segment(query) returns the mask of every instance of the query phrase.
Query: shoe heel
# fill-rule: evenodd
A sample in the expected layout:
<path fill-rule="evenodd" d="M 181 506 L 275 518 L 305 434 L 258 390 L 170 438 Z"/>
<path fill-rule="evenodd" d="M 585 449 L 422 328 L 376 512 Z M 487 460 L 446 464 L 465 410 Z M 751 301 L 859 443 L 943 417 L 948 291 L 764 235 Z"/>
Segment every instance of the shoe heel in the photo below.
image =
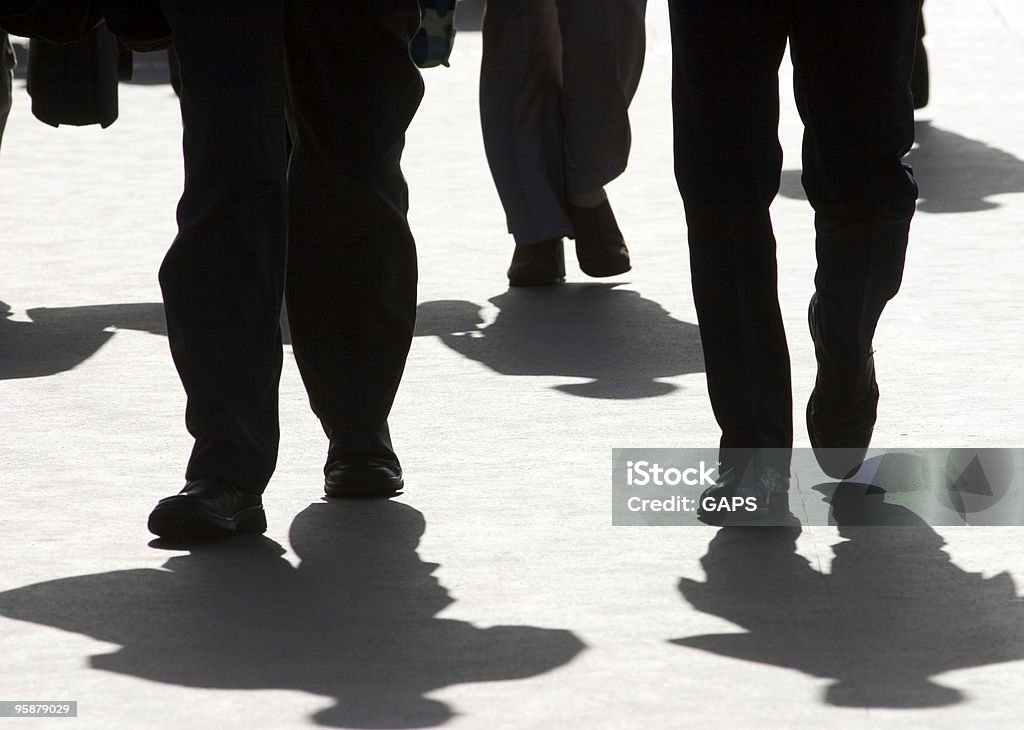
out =
<path fill-rule="evenodd" d="M 511 287 L 522 287 L 546 285 L 561 283 L 565 279 L 564 245 L 562 239 L 552 239 L 533 244 L 516 246 L 507 275 Z"/>

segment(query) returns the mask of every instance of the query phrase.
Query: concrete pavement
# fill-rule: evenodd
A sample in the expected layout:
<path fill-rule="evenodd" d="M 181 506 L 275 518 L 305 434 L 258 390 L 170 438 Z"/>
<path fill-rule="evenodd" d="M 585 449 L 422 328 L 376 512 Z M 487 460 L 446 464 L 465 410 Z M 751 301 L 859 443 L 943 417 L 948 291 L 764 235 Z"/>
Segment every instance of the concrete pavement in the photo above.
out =
<path fill-rule="evenodd" d="M 189 552 L 152 548 L 144 521 L 155 500 L 179 489 L 190 443 L 182 423 L 184 398 L 168 354 L 155 271 L 174 232 L 173 210 L 181 187 L 180 127 L 175 98 L 168 86 L 122 85 L 120 119 L 111 129 L 50 129 L 33 120 L 20 87 L 0 158 L 0 298 L 10 309 L 0 321 L 0 484 L 0 700 L 77 700 L 81 728 L 339 727 L 565 728 L 773 727 L 1018 728 L 1024 704 L 1024 528 L 797 528 L 769 533 L 611 526 L 611 448 L 713 446 L 718 432 L 709 408 L 689 283 L 682 209 L 672 176 L 667 16 L 661 3 L 651 3 L 647 67 L 633 110 L 634 146 L 630 169 L 608 189 L 633 254 L 634 271 L 603 283 L 586 279 L 570 261 L 568 285 L 542 291 L 508 291 L 504 274 L 512 247 L 484 159 L 476 105 L 480 34 L 460 34 L 451 68 L 426 72 L 427 96 L 409 136 L 406 163 L 421 261 L 420 324 L 391 423 L 409 490 L 394 502 L 342 505 L 320 501 L 324 443 L 289 354 L 281 384 L 281 465 L 266 494 L 268 534 Z M 1024 217 L 1024 15 L 1017 0 L 927 1 L 933 101 L 918 117 L 919 147 L 911 155 L 923 189 L 902 292 L 886 311 L 876 342 L 882 404 L 874 444 L 887 447 L 1020 447 L 1024 349 L 1020 244 Z M 813 384 L 814 359 L 804 320 L 814 267 L 811 214 L 797 187 L 800 128 L 784 68 L 782 137 L 786 155 L 783 190 L 773 210 L 779 244 L 780 286 L 798 405 Z M 21 720 L 16 727 L 50 727 L 57 720 Z"/>

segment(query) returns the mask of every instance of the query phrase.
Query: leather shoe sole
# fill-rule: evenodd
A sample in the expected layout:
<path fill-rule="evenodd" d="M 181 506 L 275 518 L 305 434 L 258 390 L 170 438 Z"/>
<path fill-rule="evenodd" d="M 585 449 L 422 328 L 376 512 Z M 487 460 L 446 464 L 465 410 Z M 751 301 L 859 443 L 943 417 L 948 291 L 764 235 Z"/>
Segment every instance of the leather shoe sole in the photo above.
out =
<path fill-rule="evenodd" d="M 516 245 L 511 263 L 507 273 L 510 286 L 519 287 L 551 285 L 563 282 L 565 277 L 564 250 L 562 239 L 552 239 L 532 244 Z"/>
<path fill-rule="evenodd" d="M 160 500 L 149 516 L 148 525 L 149 532 L 164 538 L 178 540 L 198 540 L 214 538 L 229 533 L 264 533 L 268 527 L 260 496 L 241 492 L 232 486 L 219 484 L 203 480 L 188 483 L 180 494 Z"/>
<path fill-rule="evenodd" d="M 853 477 L 860 469 L 866 456 L 873 429 L 869 428 L 866 435 L 861 434 L 854 438 L 845 438 L 841 435 L 828 434 L 822 421 L 826 420 L 816 413 L 815 395 L 813 391 L 806 407 L 806 424 L 810 442 L 817 462 L 824 473 L 830 477 L 841 480 Z M 841 443 L 849 444 L 859 440 L 859 445 L 837 446 Z"/>
<path fill-rule="evenodd" d="M 355 498 L 388 497 L 394 496 L 403 490 L 404 484 L 401 467 L 387 459 L 370 458 L 357 460 L 339 461 L 328 464 L 325 468 L 325 481 L 324 490 L 327 497 L 336 498 Z"/>

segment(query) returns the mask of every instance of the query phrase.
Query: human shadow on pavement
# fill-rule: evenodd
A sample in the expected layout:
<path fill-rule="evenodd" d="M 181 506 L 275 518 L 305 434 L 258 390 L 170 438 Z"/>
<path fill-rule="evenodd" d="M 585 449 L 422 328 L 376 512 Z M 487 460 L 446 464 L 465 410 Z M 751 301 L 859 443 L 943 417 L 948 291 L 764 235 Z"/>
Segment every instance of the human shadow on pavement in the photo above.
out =
<path fill-rule="evenodd" d="M 50 376 L 76 367 L 93 355 L 114 336 L 116 329 L 137 330 L 167 336 L 162 304 L 156 303 L 118 304 L 55 308 L 39 308 L 28 310 L 26 314 L 32 322 L 11 321 L 11 307 L 0 301 L 0 380 Z"/>
<path fill-rule="evenodd" d="M 167 330 L 163 305 L 159 303 L 138 303 L 31 309 L 26 312 L 31 322 L 12 321 L 10 306 L 0 300 L 0 380 L 51 376 L 75 368 L 97 353 L 115 334 L 117 330 L 136 330 L 167 337 Z M 282 312 L 282 336 L 284 345 L 291 344 L 286 312 Z"/>
<path fill-rule="evenodd" d="M 847 483 L 816 486 L 831 500 L 830 516 L 845 541 L 835 545 L 830 573 L 817 570 L 795 550 L 800 528 L 724 528 L 717 533 L 701 561 L 707 581 L 680 580 L 682 596 L 696 609 L 723 618 L 746 630 L 742 633 L 695 636 L 673 640 L 675 644 L 734 658 L 798 670 L 810 675 L 835 680 L 825 691 L 825 703 L 847 707 L 923 708 L 945 706 L 964 701 L 963 692 L 932 680 L 942 672 L 1024 659 L 1024 607 L 1011 577 L 1004 572 L 989 578 L 959 569 L 942 549 L 944 539 L 907 508 L 886 503 L 883 489 Z"/>
<path fill-rule="evenodd" d="M 436 336 L 454 351 L 501 374 L 517 376 L 559 376 L 588 379 L 592 382 L 557 385 L 558 390 L 576 396 L 613 399 L 635 399 L 665 395 L 675 390 L 676 386 L 660 379 L 704 371 L 698 326 L 672 318 L 664 308 L 634 291 L 617 288 L 616 284 L 566 284 L 558 286 L 512 289 L 489 300 L 499 311 L 493 322 L 485 327 L 484 309 L 475 303 L 457 300 L 430 301 L 419 304 L 416 336 Z"/>
<path fill-rule="evenodd" d="M 1006 151 L 934 126 L 930 121 L 919 121 L 915 123 L 916 146 L 905 159 L 913 168 L 919 187 L 918 211 L 930 213 L 960 213 L 990 210 L 1000 207 L 1001 203 L 988 199 L 994 195 L 1024 192 L 1024 161 Z M 800 182 L 801 170 L 787 170 L 782 173 L 780 194 L 793 199 L 807 199 Z"/>
<path fill-rule="evenodd" d="M 455 716 L 451 707 L 425 695 L 438 689 L 468 682 L 489 682 L 533 677 L 569 663 L 585 647 L 571 632 L 522 626 L 480 628 L 467 622 L 436 617 L 454 601 L 433 575 L 437 565 L 421 561 L 416 551 L 425 526 L 423 515 L 412 507 L 388 500 L 316 502 L 297 515 L 288 538 L 301 561 L 297 569 L 284 559 L 282 547 L 263 536 L 243 536 L 192 548 L 191 554 L 170 558 L 162 570 L 136 569 L 61 579 L 0 593 L 0 615 L 78 633 L 122 646 L 116 652 L 90 657 L 91 668 L 187 687 L 242 690 L 270 689 L 302 691 L 332 699 L 311 718 L 322 726 L 366 728 L 407 728 L 437 726 Z M 276 726 L 298 725 L 301 721 L 278 717 Z"/>

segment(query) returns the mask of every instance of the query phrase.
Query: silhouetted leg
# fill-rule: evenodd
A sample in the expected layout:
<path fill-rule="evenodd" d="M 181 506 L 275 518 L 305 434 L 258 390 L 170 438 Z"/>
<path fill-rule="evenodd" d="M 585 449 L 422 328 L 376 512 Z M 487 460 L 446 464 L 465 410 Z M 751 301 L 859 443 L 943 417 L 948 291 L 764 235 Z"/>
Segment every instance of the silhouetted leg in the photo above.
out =
<path fill-rule="evenodd" d="M 480 109 L 483 138 L 489 166 L 507 218 L 508 229 L 517 244 L 531 244 L 571 235 L 573 228 L 565 210 L 565 177 L 562 58 L 563 52 L 556 3 L 552 0 L 504 0 L 489 4 L 483 23 L 483 52 L 480 81 Z"/>
<path fill-rule="evenodd" d="M 791 42 L 797 103 L 805 125 L 803 183 L 816 214 L 818 316 L 827 349 L 840 367 L 853 373 L 864 366 L 871 353 L 871 343 L 880 313 L 900 287 L 917 191 L 910 169 L 900 161 L 913 144 L 913 102 L 910 87 L 920 0 L 875 0 L 853 3 L 836 0 L 802 0 L 795 11 Z"/>
<path fill-rule="evenodd" d="M 922 10 L 918 20 L 918 29 L 913 71 L 911 81 L 911 87 L 914 100 L 914 109 L 921 109 L 928 105 L 930 95 L 930 73 L 926 46 L 923 41 L 925 34 L 925 26 L 923 14 L 923 4 L 924 0 L 920 0 Z"/>
<path fill-rule="evenodd" d="M 279 316 L 284 281 L 285 247 L 282 21 L 283 0 L 162 0 L 163 9 L 173 28 L 182 77 L 181 103 L 184 126 L 185 188 L 178 209 L 179 232 L 161 267 L 160 282 L 163 289 L 171 351 L 188 397 L 185 423 L 196 441 L 187 470 L 187 479 L 214 478 L 229 481 L 245 491 L 262 492 L 275 467 L 279 437 L 277 394 L 282 357 Z"/>
<path fill-rule="evenodd" d="M 167 49 L 167 59 L 169 71 L 169 77 L 170 83 L 176 95 L 180 97 L 181 91 L 180 65 L 177 55 L 173 46 Z"/>
<path fill-rule="evenodd" d="M 639 84 L 645 56 L 645 17 L 646 0 L 559 0 L 558 7 L 562 44 L 561 62 L 563 74 L 562 105 L 566 191 L 570 195 L 593 193 L 621 174 L 626 168 L 631 142 L 628 108 Z"/>
<path fill-rule="evenodd" d="M 686 210 L 692 279 L 712 407 L 722 431 L 722 450 L 760 447 L 787 449 L 792 445 L 792 404 L 789 357 L 777 295 L 776 245 L 768 209 L 778 190 L 782 160 L 777 134 L 779 108 L 778 73 L 788 30 L 784 9 L 754 0 L 670 0 L 673 47 L 673 99 L 676 177 Z M 765 463 L 788 476 L 789 464 L 784 452 L 772 452 L 778 461 Z"/>
<path fill-rule="evenodd" d="M 408 43 L 420 24 L 417 0 L 362 0 L 341 5 L 316 2 L 293 2 L 287 7 L 286 38 L 290 115 L 294 145 L 289 168 L 288 312 L 295 356 L 313 408 L 332 441 L 332 459 L 349 453 L 394 457 L 387 430 L 387 418 L 401 378 L 414 329 L 417 273 L 415 245 L 407 223 L 408 195 L 400 164 L 404 135 L 423 94 L 423 82 L 409 55 Z"/>
<path fill-rule="evenodd" d="M 13 70 L 15 63 L 14 52 L 7 33 L 0 31 L 0 144 L 2 144 L 3 135 L 9 113 L 11 109 L 13 89 Z"/>

